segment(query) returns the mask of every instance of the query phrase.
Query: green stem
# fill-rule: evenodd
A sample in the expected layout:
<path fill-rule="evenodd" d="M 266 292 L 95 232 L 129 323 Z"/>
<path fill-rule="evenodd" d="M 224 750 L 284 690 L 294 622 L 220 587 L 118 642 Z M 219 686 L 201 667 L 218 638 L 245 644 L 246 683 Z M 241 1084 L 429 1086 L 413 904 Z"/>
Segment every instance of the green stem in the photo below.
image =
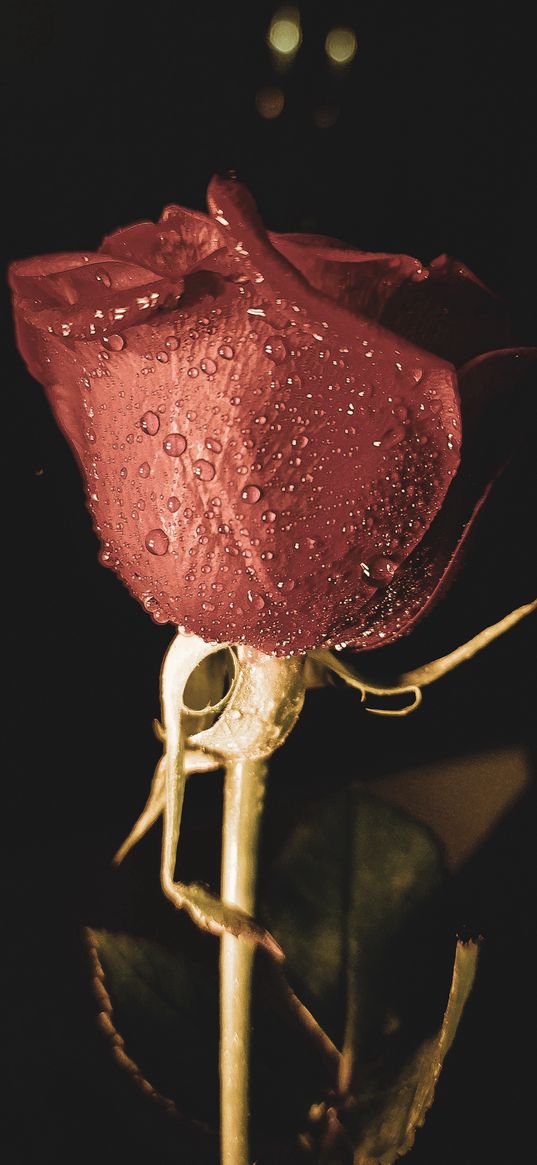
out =
<path fill-rule="evenodd" d="M 221 940 L 220 983 L 220 1008 L 221 1020 L 220 1043 L 221 1157 L 222 1165 L 249 1165 L 248 1127 L 249 1123 L 249 1065 L 251 993 L 254 947 L 242 939 L 226 933 Z M 225 783 L 221 893 L 224 903 L 238 906 L 250 914 L 254 914 L 259 828 L 263 804 L 267 763 L 261 760 L 227 762 Z"/>

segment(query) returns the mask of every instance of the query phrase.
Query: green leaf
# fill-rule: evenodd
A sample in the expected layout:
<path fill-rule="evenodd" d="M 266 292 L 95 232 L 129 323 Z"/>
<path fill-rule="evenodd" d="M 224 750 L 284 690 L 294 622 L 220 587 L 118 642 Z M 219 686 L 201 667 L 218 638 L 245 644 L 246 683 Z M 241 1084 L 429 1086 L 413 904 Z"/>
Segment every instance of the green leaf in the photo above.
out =
<path fill-rule="evenodd" d="M 386 1020 L 393 1026 L 389 1008 L 400 981 L 401 963 L 409 960 L 406 944 L 408 930 L 438 892 L 444 879 L 441 856 L 432 834 L 405 814 L 377 800 L 358 786 L 351 786 L 319 801 L 298 824 L 273 868 L 263 898 L 263 914 L 286 954 L 286 967 L 295 988 L 338 1045 L 342 1047 L 348 1003 L 352 1002 L 357 1041 L 368 1042 L 372 1036 L 376 1055 L 378 1030 Z"/>
<path fill-rule="evenodd" d="M 331 795 L 310 808 L 288 838 L 266 881 L 260 911 L 286 952 L 285 975 L 264 955 L 257 957 L 253 1009 L 252 1086 L 253 1138 L 258 1160 L 263 1160 L 262 1145 L 295 1144 L 297 1134 L 304 1133 L 318 1162 L 354 1161 L 354 1165 L 388 1165 L 409 1148 L 429 1106 L 444 1057 L 451 1043 L 475 973 L 476 947 L 459 944 L 451 992 L 452 938 L 441 919 L 441 896 L 445 880 L 437 844 L 427 828 L 355 786 Z M 111 1037 L 116 1057 L 147 1090 L 148 1082 L 183 1114 L 216 1130 L 218 1125 L 218 943 L 207 939 L 195 960 L 142 937 L 91 931 L 103 1026 Z"/>
<path fill-rule="evenodd" d="M 208 961 L 191 961 L 179 952 L 171 953 L 152 940 L 101 930 L 87 931 L 96 979 L 96 995 L 101 1011 L 101 1024 L 109 1037 L 119 1062 L 147 1092 L 151 1086 L 161 1102 L 175 1105 L 179 1112 L 216 1130 L 218 1123 L 218 943 L 207 940 Z M 331 1083 L 329 1056 L 317 1053 L 311 1032 L 299 1021 L 278 968 L 261 959 L 256 969 L 253 1011 L 253 1041 L 252 1090 L 256 1126 L 262 1136 L 290 1136 L 305 1123 L 311 1098 L 323 1095 Z"/>
<path fill-rule="evenodd" d="M 464 1007 L 474 982 L 477 962 L 477 944 L 458 942 L 457 947 L 451 988 L 442 1026 L 435 1036 L 422 1043 L 385 1094 L 365 1091 L 355 1102 L 354 1125 L 361 1130 L 355 1141 L 357 1148 L 353 1165 L 390 1165 L 412 1147 L 417 1129 L 423 1124 L 428 1110 L 433 1102 L 435 1088 L 447 1053 L 453 1042 Z"/>
<path fill-rule="evenodd" d="M 442 1026 L 441 1020 L 449 990 L 450 962 L 444 926 L 438 921 L 440 897 L 444 881 L 441 857 L 432 834 L 402 812 L 376 800 L 357 785 L 318 802 L 297 827 L 278 858 L 265 898 L 265 918 L 287 955 L 286 971 L 294 988 L 341 1050 L 338 1097 L 316 1110 L 309 1132 L 321 1158 L 354 1148 L 354 1165 L 389 1164 L 409 1148 L 431 1102 L 443 1059 L 451 1043 L 475 973 L 476 947 L 459 944 L 449 1003 Z"/>
<path fill-rule="evenodd" d="M 87 933 L 97 977 L 96 992 L 98 1001 L 109 1018 L 102 1025 L 111 1037 L 113 1046 L 118 1046 L 114 1034 L 119 1035 L 130 1064 L 118 1056 L 120 1063 L 131 1070 L 132 1075 L 150 1083 L 159 1095 L 180 1104 L 181 1110 L 197 1120 L 214 1124 L 218 1097 L 218 1068 L 215 1052 L 218 1028 L 217 979 L 195 964 L 169 952 L 152 940 L 104 930 L 92 930 Z"/>

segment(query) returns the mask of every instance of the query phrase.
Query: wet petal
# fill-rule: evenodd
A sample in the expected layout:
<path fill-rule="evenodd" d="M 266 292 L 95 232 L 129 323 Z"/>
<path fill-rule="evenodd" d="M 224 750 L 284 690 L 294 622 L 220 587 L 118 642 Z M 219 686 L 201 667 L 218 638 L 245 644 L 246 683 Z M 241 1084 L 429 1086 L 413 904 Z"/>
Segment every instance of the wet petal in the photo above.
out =
<path fill-rule="evenodd" d="M 172 205 L 165 208 L 158 223 L 145 222 L 121 229 L 103 240 L 100 251 L 119 259 L 149 268 L 159 275 L 174 280 L 179 279 L 202 264 L 210 256 L 222 247 L 221 233 L 209 216 L 186 210 L 178 206 Z"/>
<path fill-rule="evenodd" d="M 514 450 L 527 435 L 523 419 L 529 416 L 527 404 L 530 395 L 535 402 L 535 367 L 537 363 L 537 349 L 511 349 L 487 354 L 473 360 L 460 371 L 460 383 L 463 405 L 464 445 L 460 468 L 440 511 L 423 541 L 401 568 L 392 585 L 362 608 L 352 629 L 333 638 L 331 644 L 342 639 L 355 650 L 367 650 L 393 642 L 409 632 L 445 592 L 455 577 L 467 550 L 474 525 L 488 499 L 495 481 L 509 462 Z"/>
<path fill-rule="evenodd" d="M 244 220 L 228 234 L 232 274 L 226 278 L 203 269 L 186 276 L 181 310 L 127 329 L 124 349 L 110 353 L 104 376 L 95 369 L 85 407 L 92 408 L 95 439 L 85 452 L 85 475 L 96 484 L 89 501 L 104 545 L 104 557 L 158 621 L 173 621 L 209 640 L 245 641 L 268 651 L 300 651 L 319 643 L 339 622 L 387 584 L 433 520 L 458 463 L 456 432 L 458 412 L 453 373 L 448 367 L 369 322 L 357 320 L 311 290 L 261 236 L 252 238 L 251 219 Z"/>
<path fill-rule="evenodd" d="M 379 321 L 398 334 L 459 366 L 476 355 L 510 343 L 511 327 L 505 306 L 462 262 L 441 255 L 427 267 L 408 255 L 371 254 L 343 246 L 317 236 L 271 235 L 273 243 L 314 286 L 346 307 Z"/>
<path fill-rule="evenodd" d="M 174 306 L 182 290 L 183 281 L 164 279 L 149 269 L 95 254 L 85 254 L 77 257 L 77 264 L 67 262 L 72 256 L 47 256 L 12 264 L 9 271 L 9 280 L 15 296 L 16 310 L 23 313 L 26 320 L 37 328 L 62 337 L 91 340 L 105 333 L 116 334 L 143 315 L 147 317 L 171 302 Z"/>
<path fill-rule="evenodd" d="M 293 309 L 276 302 L 265 281 L 243 280 L 244 256 L 240 256 L 233 277 L 226 279 L 203 270 L 186 277 L 181 309 L 126 328 L 121 350 L 38 332 L 32 324 L 25 325 L 38 340 L 40 377 L 48 368 L 50 400 L 84 467 L 90 508 L 103 544 L 102 560 L 114 568 L 155 619 L 180 624 L 208 639 L 244 641 L 268 650 L 294 651 L 320 643 L 340 613 L 354 610 L 390 578 L 390 571 L 419 539 L 440 502 L 429 476 L 434 463 L 446 480 L 457 456 L 447 450 L 446 425 L 454 412 L 451 373 L 407 345 L 401 353 L 395 338 L 377 329 L 373 357 L 351 355 L 334 331 L 328 335 L 302 313 L 298 327 Z M 392 377 L 412 403 L 396 405 L 385 383 Z M 418 511 L 424 516 L 423 528 L 408 525 Z M 400 543 L 390 559 L 387 548 L 395 539 Z M 402 367 L 389 371 L 395 356 Z M 415 491 L 411 500 L 404 483 Z"/>
<path fill-rule="evenodd" d="M 504 304 L 462 263 L 442 254 L 429 265 L 427 279 L 410 278 L 398 288 L 387 304 L 382 316 L 383 323 L 405 337 L 449 359 L 458 367 L 479 354 L 508 345 L 512 335 L 510 321 Z"/>
<path fill-rule="evenodd" d="M 307 240 L 319 269 L 290 262 L 294 239 L 272 245 L 247 194 L 237 183 L 215 182 L 209 198 L 214 220 L 170 207 L 157 225 L 143 224 L 112 236 L 111 250 L 92 255 L 50 256 L 12 268 L 19 343 L 32 372 L 45 384 L 55 412 L 82 465 L 95 524 L 103 545 L 102 556 L 157 621 L 172 621 L 210 640 L 245 642 L 275 652 L 303 651 L 322 643 L 367 648 L 395 640 L 411 628 L 449 583 L 491 482 L 507 458 L 512 432 L 521 425 L 513 383 L 534 353 L 495 352 L 474 360 L 461 371 L 464 445 L 463 465 L 457 476 L 460 418 L 453 369 L 367 317 L 365 309 L 385 317 L 397 302 L 418 303 L 408 286 L 459 289 L 488 303 L 488 293 L 461 266 L 433 264 L 428 279 L 416 281 L 416 261 L 403 256 L 404 278 L 386 294 L 392 256 L 368 256 L 322 240 Z M 95 327 L 92 344 L 58 326 L 66 312 L 87 324 L 96 280 L 100 303 L 128 308 L 121 331 Z M 171 288 L 162 310 L 134 308 L 140 293 Z M 354 283 L 337 290 L 343 263 L 352 266 Z M 446 305 L 438 293 L 428 324 Z M 478 299 L 465 300 L 479 323 Z M 321 264 L 333 263 L 328 288 Z M 414 324 L 425 329 L 419 312 Z M 488 306 L 481 317 L 490 325 Z"/>
<path fill-rule="evenodd" d="M 272 243 L 307 279 L 311 285 L 343 306 L 374 320 L 381 321 L 383 311 L 388 301 L 402 283 L 423 269 L 418 260 L 406 255 L 364 252 L 319 236 L 283 235 L 270 234 Z"/>

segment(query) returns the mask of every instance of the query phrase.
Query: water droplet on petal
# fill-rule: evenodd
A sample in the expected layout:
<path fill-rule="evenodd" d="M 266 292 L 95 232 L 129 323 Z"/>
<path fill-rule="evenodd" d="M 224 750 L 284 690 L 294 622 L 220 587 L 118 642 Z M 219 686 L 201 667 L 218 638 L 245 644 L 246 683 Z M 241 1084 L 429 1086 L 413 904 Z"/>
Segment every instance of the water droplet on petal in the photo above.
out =
<path fill-rule="evenodd" d="M 157 353 L 156 357 L 157 361 L 161 362 L 162 363 L 167 363 L 169 360 L 169 356 L 167 352 L 163 351 Z"/>
<path fill-rule="evenodd" d="M 165 340 L 165 347 L 170 350 L 176 350 L 179 346 L 179 341 L 176 336 L 170 335 Z"/>
<path fill-rule="evenodd" d="M 168 508 L 170 512 L 175 513 L 179 509 L 180 503 L 178 498 L 172 495 L 168 500 L 167 504 L 167 508 Z"/>
<path fill-rule="evenodd" d="M 112 281 L 109 273 L 105 270 L 101 269 L 96 272 L 96 279 L 101 283 L 108 289 L 111 285 Z"/>
<path fill-rule="evenodd" d="M 284 341 L 281 336 L 273 335 L 268 338 L 264 345 L 263 350 L 266 355 L 277 364 L 283 363 L 287 356 L 287 349 Z"/>
<path fill-rule="evenodd" d="M 262 517 L 262 521 L 269 523 L 273 523 L 276 519 L 277 516 L 275 512 L 271 510 L 263 511 Z"/>
<path fill-rule="evenodd" d="M 204 481 L 209 481 L 213 479 L 215 475 L 215 468 L 213 464 L 203 459 L 199 459 L 193 463 L 194 475 Z"/>
<path fill-rule="evenodd" d="M 249 504 L 255 504 L 262 497 L 262 490 L 257 486 L 252 484 L 246 487 L 241 494 L 242 499 Z"/>
<path fill-rule="evenodd" d="M 200 367 L 205 374 L 209 376 L 215 374 L 217 366 L 215 361 L 210 358 L 204 358 L 200 363 Z"/>
<path fill-rule="evenodd" d="M 380 585 L 385 585 L 390 582 L 394 575 L 398 565 L 398 563 L 393 560 L 383 556 L 378 556 L 372 560 L 369 566 L 369 575 L 372 581 Z"/>
<path fill-rule="evenodd" d="M 218 355 L 222 358 L 227 360 L 231 360 L 235 354 L 233 348 L 228 344 L 223 344 L 218 350 Z"/>
<path fill-rule="evenodd" d="M 141 427 L 144 432 L 149 435 L 152 436 L 156 435 L 160 428 L 160 421 L 158 415 L 152 411 L 148 411 L 141 417 Z"/>
<path fill-rule="evenodd" d="M 145 479 L 145 478 L 149 477 L 150 473 L 150 467 L 148 462 L 146 461 L 139 466 L 138 471 L 139 476 Z"/>
<path fill-rule="evenodd" d="M 186 438 L 181 434 L 175 433 L 168 434 L 163 443 L 164 451 L 170 456 L 174 457 L 181 456 L 187 447 L 187 443 Z"/>
<path fill-rule="evenodd" d="M 205 441 L 205 445 L 208 450 L 219 454 L 222 450 L 221 442 L 214 438 L 210 438 Z"/>
<path fill-rule="evenodd" d="M 303 435 L 300 435 L 294 438 L 293 438 L 291 442 L 292 446 L 299 449 L 304 449 L 307 445 L 309 440 L 307 436 Z"/>
<path fill-rule="evenodd" d="M 107 344 L 112 351 L 121 351 L 125 346 L 125 340 L 123 336 L 118 333 L 103 336 L 103 342 Z"/>
<path fill-rule="evenodd" d="M 256 610 L 261 610 L 265 607 L 265 602 L 262 596 L 253 592 L 248 590 L 247 594 L 248 600 L 254 608 Z"/>
<path fill-rule="evenodd" d="M 169 539 L 163 530 L 159 529 L 152 529 L 147 535 L 145 539 L 145 545 L 149 552 L 157 556 L 162 556 L 167 552 L 169 544 Z"/>

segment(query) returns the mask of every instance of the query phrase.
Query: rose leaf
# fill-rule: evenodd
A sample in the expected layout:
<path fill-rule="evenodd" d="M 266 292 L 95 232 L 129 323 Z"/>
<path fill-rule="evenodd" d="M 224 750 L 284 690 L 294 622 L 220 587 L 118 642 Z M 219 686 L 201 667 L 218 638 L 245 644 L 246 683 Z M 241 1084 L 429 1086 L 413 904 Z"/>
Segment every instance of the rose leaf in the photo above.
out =
<path fill-rule="evenodd" d="M 437 843 L 428 829 L 354 785 L 311 807 L 291 833 L 267 875 L 261 897 L 262 914 L 286 952 L 285 975 L 264 955 L 257 959 L 253 1008 L 252 1100 L 254 1146 L 294 1143 L 301 1132 L 321 1161 L 334 1146 L 357 1165 L 388 1165 L 412 1145 L 416 1127 L 422 1123 L 474 977 L 476 947 L 459 943 L 451 990 L 449 986 L 452 938 L 441 918 L 444 875 Z M 204 961 L 163 948 L 153 940 L 101 930 L 88 932 L 101 1023 L 117 1059 L 143 1088 L 170 1109 L 215 1131 L 218 1124 L 218 943 L 206 942 Z"/>
<path fill-rule="evenodd" d="M 391 1165 L 412 1148 L 416 1132 L 422 1125 L 433 1102 L 435 1089 L 446 1055 L 454 1040 L 461 1017 L 475 978 L 478 948 L 477 942 L 459 942 L 457 942 L 451 988 L 442 1025 L 435 1035 L 421 1044 L 414 1055 L 404 1067 L 390 1089 L 384 1095 L 364 1092 L 355 1105 L 355 1110 L 345 1122 L 356 1130 L 353 1140 L 357 1147 L 352 1165 Z"/>
<path fill-rule="evenodd" d="M 128 1070 L 134 1082 L 168 1110 L 216 1132 L 218 1125 L 218 942 L 206 941 L 207 960 L 195 960 L 180 951 L 171 952 L 151 939 L 101 929 L 87 931 L 100 1024 L 120 1065 Z M 281 975 L 266 956 L 259 958 L 254 979 L 252 1081 L 253 1139 L 287 1141 L 305 1124 L 312 1100 L 324 1095 L 334 1081 L 333 1066 L 323 1047 L 317 1049 L 316 1036 L 305 1028 L 290 1001 Z"/>
<path fill-rule="evenodd" d="M 188 1116 L 204 1122 L 213 1123 L 217 1105 L 218 1085 L 215 1052 L 218 1027 L 217 988 L 206 970 L 170 951 L 151 939 L 102 929 L 88 929 L 86 933 L 94 974 L 93 985 L 100 1010 L 99 1021 L 121 1066 L 129 1069 L 135 1082 L 171 1108 L 175 1105 Z"/>
<path fill-rule="evenodd" d="M 312 1110 L 309 1134 L 320 1153 L 354 1151 L 354 1165 L 388 1165 L 409 1148 L 431 1102 L 443 1060 L 452 1040 L 475 974 L 476 944 L 458 944 L 450 991 L 453 939 L 442 902 L 446 881 L 438 845 L 430 831 L 399 810 L 380 802 L 357 784 L 317 803 L 294 828 L 274 865 L 265 896 L 265 919 L 286 953 L 285 969 L 293 989 L 341 1051 L 337 1092 Z"/>

